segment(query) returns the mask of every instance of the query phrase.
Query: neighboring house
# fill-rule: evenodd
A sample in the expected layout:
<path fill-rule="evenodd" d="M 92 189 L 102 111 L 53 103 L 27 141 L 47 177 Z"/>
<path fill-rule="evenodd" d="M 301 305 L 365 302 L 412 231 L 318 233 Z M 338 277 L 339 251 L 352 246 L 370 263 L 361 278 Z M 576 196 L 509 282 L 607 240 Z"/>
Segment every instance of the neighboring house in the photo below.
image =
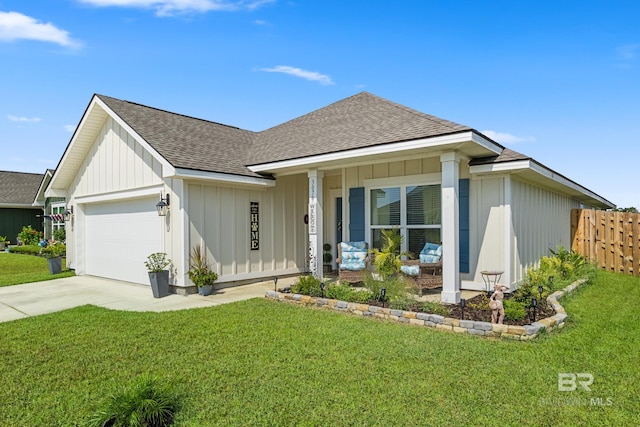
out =
<path fill-rule="evenodd" d="M 253 132 L 99 95 L 92 98 L 46 190 L 47 197 L 64 197 L 74 214 L 67 226 L 67 262 L 79 273 L 147 284 L 143 262 L 151 252 L 165 251 L 173 261 L 172 280 L 175 292 L 188 292 L 192 287 L 187 275 L 190 249 L 203 244 L 221 282 L 243 282 L 303 272 L 322 273 L 322 244 L 329 241 L 335 249 L 339 240 L 366 240 L 375 248 L 382 228 L 399 227 L 404 237 L 404 249 L 417 253 L 426 241 L 443 242 L 443 302 L 459 302 L 460 289 L 484 289 L 481 270 L 505 270 L 501 282 L 515 285 L 548 249 L 570 244 L 570 210 L 579 207 L 610 208 L 612 203 L 530 158 L 505 148 L 474 129 L 428 115 L 364 92 L 262 132 Z M 155 206 L 163 195 L 169 195 L 169 215 L 159 218 Z"/>
<path fill-rule="evenodd" d="M 47 169 L 43 177 L 33 202 L 33 206 L 38 206 L 43 210 L 45 219 L 44 224 L 44 235 L 47 240 L 52 239 L 54 230 L 65 229 L 64 213 L 66 209 L 65 202 L 65 198 L 61 197 L 45 197 L 45 191 L 55 171 L 51 169 Z"/>
<path fill-rule="evenodd" d="M 0 235 L 5 236 L 13 244 L 17 244 L 17 237 L 23 227 L 31 225 L 34 230 L 43 231 L 43 212 L 41 208 L 32 205 L 33 201 L 43 177 L 43 174 L 24 173 L 20 172 L 0 171 Z"/>

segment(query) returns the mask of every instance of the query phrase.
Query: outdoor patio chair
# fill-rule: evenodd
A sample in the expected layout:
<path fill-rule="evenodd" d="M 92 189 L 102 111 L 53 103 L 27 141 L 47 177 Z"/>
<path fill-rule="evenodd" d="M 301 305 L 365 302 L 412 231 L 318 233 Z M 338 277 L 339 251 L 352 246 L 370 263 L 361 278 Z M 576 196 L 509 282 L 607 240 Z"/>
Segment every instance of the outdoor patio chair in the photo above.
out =
<path fill-rule="evenodd" d="M 358 241 L 356 242 L 341 242 L 338 247 L 338 257 L 335 261 L 338 263 L 339 281 L 345 281 L 352 283 L 362 282 L 370 260 L 368 253 L 368 244 L 364 241 Z"/>
<path fill-rule="evenodd" d="M 443 283 L 442 276 L 442 244 L 426 243 L 420 253 L 419 259 L 407 260 L 402 261 L 401 271 L 405 276 L 414 281 L 420 291 L 420 296 L 425 289 L 433 289 L 441 287 Z"/>

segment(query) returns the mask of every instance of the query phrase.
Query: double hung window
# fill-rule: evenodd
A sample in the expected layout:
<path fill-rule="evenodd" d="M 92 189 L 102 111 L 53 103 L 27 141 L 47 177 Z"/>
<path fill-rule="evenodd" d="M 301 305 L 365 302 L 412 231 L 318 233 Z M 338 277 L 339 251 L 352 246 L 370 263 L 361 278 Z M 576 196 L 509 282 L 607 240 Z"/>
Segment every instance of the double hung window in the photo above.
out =
<path fill-rule="evenodd" d="M 371 239 L 372 247 L 379 249 L 382 245 L 382 229 L 398 228 L 404 237 L 403 250 L 412 252 L 417 257 L 426 242 L 439 243 L 441 240 L 441 187 L 439 183 L 430 185 L 403 185 L 388 187 L 369 188 L 369 204 Z"/>

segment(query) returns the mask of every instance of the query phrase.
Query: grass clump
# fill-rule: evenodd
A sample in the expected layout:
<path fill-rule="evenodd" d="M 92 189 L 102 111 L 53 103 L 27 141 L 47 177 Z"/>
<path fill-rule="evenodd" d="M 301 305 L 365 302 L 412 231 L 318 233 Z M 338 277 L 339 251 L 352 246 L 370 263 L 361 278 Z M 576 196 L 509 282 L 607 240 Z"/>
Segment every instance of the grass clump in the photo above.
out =
<path fill-rule="evenodd" d="M 111 395 L 107 400 L 103 408 L 95 412 L 90 418 L 86 426 L 91 427 L 164 427 L 172 424 L 177 408 L 177 399 L 173 386 L 147 374 L 137 378 L 133 384 Z"/>

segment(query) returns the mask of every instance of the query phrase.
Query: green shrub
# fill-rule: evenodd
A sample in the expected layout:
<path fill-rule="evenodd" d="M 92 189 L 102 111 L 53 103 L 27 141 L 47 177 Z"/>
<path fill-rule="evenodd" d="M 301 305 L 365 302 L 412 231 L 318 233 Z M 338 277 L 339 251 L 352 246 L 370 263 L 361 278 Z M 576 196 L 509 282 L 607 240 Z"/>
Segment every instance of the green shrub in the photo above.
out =
<path fill-rule="evenodd" d="M 373 262 L 378 272 L 384 279 L 388 279 L 398 274 L 400 271 L 402 264 L 401 260 L 402 256 L 409 256 L 409 252 L 403 252 L 400 250 L 402 242 L 404 238 L 397 227 L 390 229 L 382 229 L 381 231 L 383 239 L 383 246 L 380 250 L 375 248 L 370 251 L 373 256 Z"/>
<path fill-rule="evenodd" d="M 447 316 L 450 314 L 448 309 L 441 304 L 436 302 L 426 302 L 422 304 L 421 310 L 426 313 L 430 313 L 439 315 L 443 316 Z"/>
<path fill-rule="evenodd" d="M 64 227 L 62 227 L 54 230 L 52 234 L 54 239 L 54 240 L 59 241 L 64 243 L 66 240 L 66 232 Z"/>
<path fill-rule="evenodd" d="M 10 246 L 10 252 L 13 253 L 19 254 L 34 255 L 39 255 L 40 253 L 41 247 L 36 245 L 26 246 L 22 245 L 24 246 Z"/>
<path fill-rule="evenodd" d="M 18 238 L 19 238 L 23 245 L 37 245 L 43 238 L 43 233 L 34 229 L 30 226 L 23 226 L 22 231 L 18 234 Z"/>
<path fill-rule="evenodd" d="M 66 254 L 66 244 L 59 242 L 55 242 L 44 247 L 40 249 L 40 254 L 46 258 L 54 258 L 62 256 Z"/>
<path fill-rule="evenodd" d="M 389 304 L 390 308 L 400 310 L 410 311 L 417 303 L 416 299 L 411 296 L 407 294 L 396 296 L 389 299 Z"/>
<path fill-rule="evenodd" d="M 321 281 L 313 275 L 308 275 L 306 276 L 300 276 L 294 284 L 292 285 L 291 290 L 293 293 L 313 296 L 317 297 L 322 295 L 322 291 L 320 285 Z"/>
<path fill-rule="evenodd" d="M 177 407 L 176 394 L 172 385 L 161 383 L 157 378 L 144 375 L 135 380 L 132 385 L 110 396 L 105 404 L 104 408 L 94 413 L 87 423 L 88 426 L 95 427 L 111 426 L 116 427 L 143 426 L 156 427 L 169 426 L 173 421 Z"/>
<path fill-rule="evenodd" d="M 512 300 L 504 300 L 503 303 L 505 315 L 506 318 L 511 320 L 518 321 L 524 319 L 526 316 L 526 309 L 528 305 L 524 303 L 518 301 Z"/>
<path fill-rule="evenodd" d="M 517 301 L 528 305 L 533 297 L 540 299 L 539 286 L 543 287 L 542 300 L 555 291 L 563 288 L 578 279 L 585 278 L 590 278 L 596 270 L 594 264 L 588 262 L 586 258 L 574 251 L 569 251 L 560 245 L 555 251 L 551 250 L 552 257 L 543 256 L 540 260 L 540 264 L 538 268 L 530 268 L 527 272 L 524 282 L 513 295 Z"/>
<path fill-rule="evenodd" d="M 393 276 L 383 280 L 376 280 L 371 274 L 367 273 L 365 276 L 363 283 L 364 287 L 370 291 L 374 300 L 380 300 L 382 288 L 385 288 L 386 300 L 390 301 L 392 299 L 398 299 L 408 294 L 415 295 L 417 292 L 417 288 L 412 282 L 401 276 Z"/>
<path fill-rule="evenodd" d="M 479 302 L 467 302 L 468 307 L 473 309 L 490 310 L 489 305 L 490 297 L 486 292 L 482 292 L 480 295 L 481 298 Z"/>
<path fill-rule="evenodd" d="M 371 292 L 365 289 L 363 290 L 358 290 L 352 287 L 347 283 L 341 283 L 328 286 L 324 295 L 328 298 L 349 302 L 353 302 L 366 303 L 372 300 L 373 296 Z"/>

